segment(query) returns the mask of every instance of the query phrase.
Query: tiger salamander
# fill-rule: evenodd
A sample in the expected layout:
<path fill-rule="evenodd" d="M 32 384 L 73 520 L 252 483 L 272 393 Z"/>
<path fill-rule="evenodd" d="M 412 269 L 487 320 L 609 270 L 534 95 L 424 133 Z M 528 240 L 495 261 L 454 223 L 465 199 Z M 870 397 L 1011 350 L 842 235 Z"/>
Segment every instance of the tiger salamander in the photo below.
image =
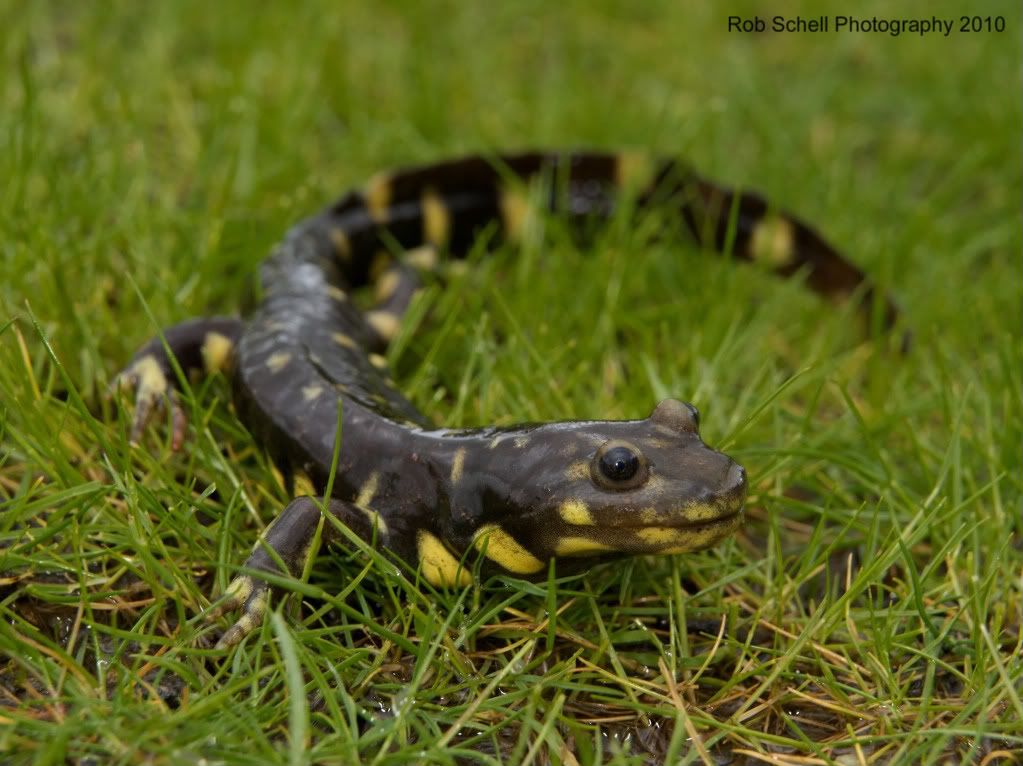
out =
<path fill-rule="evenodd" d="M 771 207 L 757 194 L 725 189 L 673 160 L 657 161 L 633 154 L 537 152 L 486 158 L 477 156 L 380 174 L 318 214 L 294 226 L 262 266 L 263 303 L 249 320 L 219 317 L 178 323 L 140 349 L 119 380 L 137 391 L 131 438 L 136 442 L 154 407 L 166 401 L 171 406 L 174 449 L 181 445 L 187 423 L 174 394 L 176 379 L 167 348 L 184 371 L 220 371 L 231 376 L 237 412 L 298 494 L 268 528 L 210 617 L 241 608 L 241 616 L 221 637 L 218 647 L 233 646 L 263 620 L 271 588 L 252 571 L 303 573 L 323 508 L 361 537 L 394 553 L 434 586 L 468 586 L 474 572 L 543 577 L 550 559 L 625 554 L 670 554 L 710 547 L 741 525 L 747 481 L 743 467 L 701 441 L 697 409 L 673 398 L 659 402 L 647 418 L 627 421 L 585 421 L 457 430 L 437 429 L 391 384 L 383 354 L 416 290 L 419 270 L 435 268 L 439 258 L 462 258 L 484 228 L 513 243 L 521 234 L 530 209 L 530 186 L 543 197 L 538 205 L 574 221 L 609 216 L 626 193 L 640 208 L 656 205 L 675 212 L 694 236 L 710 248 L 761 262 L 781 275 L 802 274 L 813 291 L 838 298 L 856 292 L 869 304 L 874 291 L 863 274 L 806 224 Z M 351 301 L 351 290 L 374 284 L 377 304 L 364 313 Z M 323 498 L 334 457 L 340 403 L 343 437 L 330 497 Z M 896 318 L 893 302 L 879 298 L 887 326 Z M 334 523 L 321 525 L 326 542 L 338 538 Z"/>

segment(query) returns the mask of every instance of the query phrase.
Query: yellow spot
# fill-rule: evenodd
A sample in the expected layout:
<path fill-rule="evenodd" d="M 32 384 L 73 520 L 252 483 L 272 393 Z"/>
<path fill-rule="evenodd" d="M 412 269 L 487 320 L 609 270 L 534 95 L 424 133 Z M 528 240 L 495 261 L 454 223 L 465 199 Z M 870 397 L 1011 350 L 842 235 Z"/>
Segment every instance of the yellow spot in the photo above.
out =
<path fill-rule="evenodd" d="M 494 437 L 488 445 L 488 449 L 493 449 L 497 448 L 504 439 L 504 435 L 499 435 Z"/>
<path fill-rule="evenodd" d="M 780 216 L 770 216 L 759 222 L 754 228 L 749 245 L 749 256 L 754 260 L 775 268 L 788 265 L 793 261 L 794 253 L 795 230 L 791 222 Z"/>
<path fill-rule="evenodd" d="M 517 186 L 501 188 L 499 199 L 499 204 L 501 219 L 507 239 L 512 242 L 521 241 L 531 214 L 531 208 L 528 200 L 522 189 Z"/>
<path fill-rule="evenodd" d="M 344 261 L 349 261 L 351 257 L 351 246 L 349 238 L 346 232 L 342 228 L 335 227 L 330 229 L 329 234 L 331 240 L 334 246 L 336 254 Z"/>
<path fill-rule="evenodd" d="M 304 470 L 298 470 L 293 474 L 295 496 L 314 496 L 317 494 L 311 477 Z"/>
<path fill-rule="evenodd" d="M 423 575 L 430 584 L 439 587 L 462 587 L 472 584 L 471 574 L 462 567 L 460 563 L 435 535 L 426 531 L 419 531 L 417 535 L 417 544 L 420 563 Z"/>
<path fill-rule="evenodd" d="M 560 517 L 567 523 L 572 525 L 587 526 L 594 525 L 595 521 L 586 504 L 579 500 L 567 500 L 561 504 L 558 510 Z"/>
<path fill-rule="evenodd" d="M 529 439 L 525 436 L 518 436 L 513 439 L 513 444 L 515 448 L 521 449 L 527 447 L 529 443 Z"/>
<path fill-rule="evenodd" d="M 383 370 L 387 368 L 387 361 L 385 357 L 376 353 L 371 353 L 368 358 L 370 362 L 375 368 Z"/>
<path fill-rule="evenodd" d="M 332 336 L 333 340 L 339 345 L 348 349 L 357 350 L 360 348 L 356 341 L 346 334 L 339 332 L 335 332 Z"/>
<path fill-rule="evenodd" d="M 355 501 L 355 505 L 361 508 L 369 508 L 372 501 L 378 489 L 379 483 L 379 473 L 373 472 L 362 486 Z"/>
<path fill-rule="evenodd" d="M 344 290 L 334 285 L 327 286 L 328 295 L 337 302 L 347 302 L 348 297 Z"/>
<path fill-rule="evenodd" d="M 399 319 L 394 313 L 386 311 L 369 311 L 365 316 L 367 322 L 376 332 L 380 337 L 386 341 L 392 340 L 397 334 L 399 327 Z"/>
<path fill-rule="evenodd" d="M 320 385 L 313 384 L 302 388 L 303 397 L 306 402 L 310 402 L 315 400 L 322 394 L 324 389 Z"/>
<path fill-rule="evenodd" d="M 383 274 L 375 287 L 375 294 L 377 302 L 383 302 L 391 298 L 400 285 L 401 279 L 400 272 L 392 269 Z"/>
<path fill-rule="evenodd" d="M 371 284 L 379 282 L 382 277 L 392 266 L 394 259 L 391 253 L 385 249 L 381 249 L 376 252 L 371 259 L 368 269 L 368 279 Z"/>
<path fill-rule="evenodd" d="M 278 352 L 271 355 L 266 361 L 266 365 L 272 372 L 276 373 L 283 369 L 291 360 L 291 354 L 287 352 Z"/>
<path fill-rule="evenodd" d="M 166 392 L 168 385 L 168 381 L 156 357 L 150 354 L 143 357 L 132 366 L 131 373 L 138 378 L 138 389 L 148 395 L 159 395 Z"/>
<path fill-rule="evenodd" d="M 369 508 L 360 508 L 359 510 L 366 516 L 372 526 L 375 527 L 380 534 L 387 534 L 388 530 L 388 527 L 386 523 L 379 513 Z"/>
<path fill-rule="evenodd" d="M 507 571 L 517 574 L 533 574 L 540 571 L 544 568 L 544 563 L 525 548 L 509 534 L 497 525 L 492 524 L 481 527 L 474 536 L 474 546 L 489 558 Z"/>
<path fill-rule="evenodd" d="M 381 224 L 386 223 L 388 216 L 388 210 L 391 198 L 391 187 L 389 174 L 381 173 L 370 178 L 366 185 L 364 192 L 365 203 L 370 216 L 375 222 Z"/>
<path fill-rule="evenodd" d="M 641 190 L 647 188 L 654 177 L 655 164 L 650 156 L 644 152 L 632 151 L 621 152 L 617 158 L 615 172 L 615 181 L 619 188 L 630 190 Z"/>
<path fill-rule="evenodd" d="M 231 365 L 233 350 L 233 343 L 229 337 L 217 332 L 209 332 L 205 335 L 201 351 L 205 368 L 209 373 L 227 371 Z"/>
<path fill-rule="evenodd" d="M 462 479 L 466 454 L 466 448 L 463 447 L 456 450 L 453 460 L 451 472 L 450 476 L 450 480 L 453 485 L 457 485 Z"/>
<path fill-rule="evenodd" d="M 404 261 L 412 267 L 422 271 L 433 271 L 438 266 L 438 256 L 437 249 L 431 245 L 425 245 L 407 251 L 404 257 Z"/>
<path fill-rule="evenodd" d="M 611 551 L 615 549 L 610 546 L 600 542 L 583 537 L 570 536 L 559 538 L 554 549 L 557 556 L 583 556 L 595 553 Z"/>
<path fill-rule="evenodd" d="M 433 245 L 442 246 L 447 242 L 450 230 L 450 214 L 446 204 L 437 192 L 431 188 L 426 188 L 421 197 L 421 203 L 423 234 L 424 241 Z"/>

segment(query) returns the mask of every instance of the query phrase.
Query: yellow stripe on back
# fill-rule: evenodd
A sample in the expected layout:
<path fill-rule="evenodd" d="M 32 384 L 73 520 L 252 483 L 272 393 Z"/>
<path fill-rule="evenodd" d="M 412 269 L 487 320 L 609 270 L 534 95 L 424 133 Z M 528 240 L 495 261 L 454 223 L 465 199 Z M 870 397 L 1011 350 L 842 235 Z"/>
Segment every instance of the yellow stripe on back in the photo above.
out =
<path fill-rule="evenodd" d="M 380 173 L 371 177 L 364 188 L 364 198 L 368 213 L 376 223 L 382 224 L 387 223 L 391 198 L 391 179 L 388 173 Z"/>
<path fill-rule="evenodd" d="M 529 201 L 523 189 L 519 186 L 506 186 L 501 187 L 499 194 L 499 205 L 501 220 L 506 238 L 512 242 L 518 242 L 523 239 L 530 215 L 530 206 Z"/>
<path fill-rule="evenodd" d="M 423 240 L 427 243 L 440 247 L 447 243 L 450 232 L 450 214 L 446 204 L 437 192 L 433 189 L 428 187 L 424 191 L 421 197 L 422 227 Z"/>
<path fill-rule="evenodd" d="M 616 157 L 615 180 L 617 187 L 628 190 L 639 190 L 648 188 L 655 176 L 656 165 L 650 156 L 644 152 L 634 151 L 624 151 Z"/>
<path fill-rule="evenodd" d="M 792 223 L 783 217 L 776 215 L 766 217 L 755 225 L 749 243 L 749 257 L 753 260 L 774 268 L 785 266 L 792 263 L 795 253 L 795 232 Z"/>

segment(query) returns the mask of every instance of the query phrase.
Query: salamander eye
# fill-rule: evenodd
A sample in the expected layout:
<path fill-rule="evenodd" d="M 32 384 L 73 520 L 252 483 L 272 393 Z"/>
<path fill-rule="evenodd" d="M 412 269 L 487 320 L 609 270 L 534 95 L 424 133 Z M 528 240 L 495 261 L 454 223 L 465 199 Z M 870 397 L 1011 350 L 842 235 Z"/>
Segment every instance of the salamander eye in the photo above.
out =
<path fill-rule="evenodd" d="M 641 485 L 646 481 L 648 474 L 646 462 L 639 450 L 630 443 L 618 440 L 611 440 L 602 445 L 595 454 L 591 467 L 591 476 L 595 483 L 607 489 L 619 490 L 632 489 Z"/>

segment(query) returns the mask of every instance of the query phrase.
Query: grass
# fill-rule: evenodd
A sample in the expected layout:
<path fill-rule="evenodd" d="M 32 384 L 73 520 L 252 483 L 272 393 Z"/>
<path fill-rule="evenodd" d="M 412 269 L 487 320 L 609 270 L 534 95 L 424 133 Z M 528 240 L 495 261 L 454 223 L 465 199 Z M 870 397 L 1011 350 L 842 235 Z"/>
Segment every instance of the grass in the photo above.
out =
<path fill-rule="evenodd" d="M 1020 152 L 1020 85 L 1020 9 L 1007 1 L 987 6 L 1008 19 L 1006 33 L 921 37 L 727 34 L 726 15 L 761 8 L 743 0 L 725 8 L 524 0 L 512 4 L 410 3 L 289 5 L 1 3 L 0 227 L 0 760 L 15 763 L 557 763 L 1017 763 L 1023 760 L 1023 525 L 1021 521 Z M 814 223 L 900 297 L 917 344 L 905 358 L 857 334 L 848 313 L 754 269 L 704 257 L 694 245 L 652 237 L 664 216 L 616 222 L 582 250 L 552 221 L 520 251 L 502 250 L 460 278 L 430 287 L 389 354 L 402 388 L 436 422 L 455 425 L 582 417 L 642 417 L 667 394 L 693 401 L 704 414 L 704 439 L 740 459 L 752 477 L 748 524 L 733 541 L 697 555 L 637 560 L 534 586 L 504 579 L 459 591 L 433 593 L 356 546 L 323 557 L 258 635 L 227 656 L 200 647 L 212 630 L 195 617 L 224 587 L 256 536 L 288 498 L 275 489 L 261 453 L 225 404 L 229 386 L 215 379 L 195 388 L 187 450 L 171 455 L 165 427 L 151 429 L 141 449 L 127 446 L 125 414 L 101 396 L 114 373 L 158 325 L 249 307 L 255 267 L 286 228 L 377 169 L 482 149 L 534 146 L 643 146 L 687 157 L 712 176 L 757 187 Z M 959 15 L 954 6 L 905 3 L 900 16 Z"/>

